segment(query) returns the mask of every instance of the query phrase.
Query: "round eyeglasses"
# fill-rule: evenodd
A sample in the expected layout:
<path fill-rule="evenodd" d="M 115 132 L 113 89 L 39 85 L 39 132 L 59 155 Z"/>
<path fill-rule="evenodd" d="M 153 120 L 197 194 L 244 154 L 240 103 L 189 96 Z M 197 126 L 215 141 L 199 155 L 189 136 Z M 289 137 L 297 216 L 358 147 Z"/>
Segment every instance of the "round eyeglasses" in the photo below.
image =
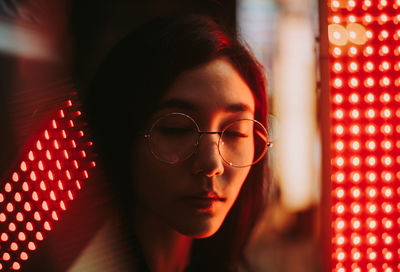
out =
<path fill-rule="evenodd" d="M 225 163 L 233 167 L 245 167 L 253 165 L 262 159 L 271 143 L 268 140 L 268 133 L 265 127 L 259 121 L 251 119 L 240 119 L 232 121 L 225 126 L 222 131 L 201 131 L 199 127 L 192 117 L 182 113 L 170 113 L 155 121 L 150 130 L 144 137 L 148 139 L 149 146 L 152 153 L 157 159 L 170 164 L 174 164 L 185 160 L 195 153 L 202 135 L 207 134 L 218 134 L 219 138 L 217 146 L 220 155 Z"/>

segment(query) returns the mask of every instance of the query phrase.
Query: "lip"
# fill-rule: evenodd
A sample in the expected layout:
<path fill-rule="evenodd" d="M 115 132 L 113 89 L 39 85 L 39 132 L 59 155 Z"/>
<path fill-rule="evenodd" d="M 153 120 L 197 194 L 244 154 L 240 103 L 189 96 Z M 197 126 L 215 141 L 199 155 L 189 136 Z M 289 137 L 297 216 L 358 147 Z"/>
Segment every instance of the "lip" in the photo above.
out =
<path fill-rule="evenodd" d="M 193 207 L 198 211 L 205 211 L 203 212 L 209 211 L 218 203 L 227 201 L 225 200 L 227 199 L 218 196 L 218 195 L 214 193 L 210 193 L 208 194 L 191 196 L 187 196 L 182 198 L 186 203 Z"/>

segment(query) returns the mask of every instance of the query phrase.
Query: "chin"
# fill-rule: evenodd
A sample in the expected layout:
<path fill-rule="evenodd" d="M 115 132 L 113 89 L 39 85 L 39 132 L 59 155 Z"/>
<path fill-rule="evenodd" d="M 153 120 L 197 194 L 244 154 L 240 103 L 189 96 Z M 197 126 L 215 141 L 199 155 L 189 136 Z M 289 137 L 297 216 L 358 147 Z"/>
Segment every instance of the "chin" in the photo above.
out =
<path fill-rule="evenodd" d="M 222 221 L 218 220 L 215 221 L 219 221 L 217 222 L 213 222 L 214 220 L 206 220 L 206 222 L 191 222 L 194 224 L 187 225 L 182 228 L 178 228 L 177 230 L 181 233 L 192 238 L 198 239 L 211 237 L 213 235 L 218 231 L 222 224 Z"/>

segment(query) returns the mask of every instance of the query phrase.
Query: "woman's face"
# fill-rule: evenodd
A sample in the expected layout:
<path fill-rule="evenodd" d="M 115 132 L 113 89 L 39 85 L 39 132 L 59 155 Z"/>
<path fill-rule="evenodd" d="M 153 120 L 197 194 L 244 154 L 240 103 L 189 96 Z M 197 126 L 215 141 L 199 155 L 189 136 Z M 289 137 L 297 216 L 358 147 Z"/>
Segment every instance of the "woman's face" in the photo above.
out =
<path fill-rule="evenodd" d="M 158 218 L 177 231 L 194 238 L 208 237 L 214 234 L 220 227 L 236 199 L 251 167 L 234 168 L 224 163 L 219 153 L 217 145 L 219 138 L 219 134 L 205 134 L 201 137 L 195 153 L 186 160 L 172 165 L 161 161 L 154 157 L 149 148 L 144 137 L 135 143 L 134 164 L 134 187 L 136 194 L 136 204 L 139 209 L 139 213 L 149 213 Z M 198 125 L 201 131 L 221 131 L 226 124 L 234 120 L 245 118 L 254 118 L 255 103 L 252 92 L 236 70 L 227 59 L 221 57 L 197 68 L 182 73 L 174 82 L 162 100 L 161 106 L 154 116 L 148 127 L 157 119 L 169 113 L 178 112 L 186 114 L 192 117 Z"/>

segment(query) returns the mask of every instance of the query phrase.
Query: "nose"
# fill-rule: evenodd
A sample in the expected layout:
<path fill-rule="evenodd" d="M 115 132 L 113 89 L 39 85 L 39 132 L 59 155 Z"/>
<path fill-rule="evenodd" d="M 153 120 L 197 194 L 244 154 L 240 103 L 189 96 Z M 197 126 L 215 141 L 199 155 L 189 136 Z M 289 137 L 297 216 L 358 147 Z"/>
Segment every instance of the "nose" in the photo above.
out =
<path fill-rule="evenodd" d="M 197 149 L 197 152 L 195 153 L 194 166 L 193 164 L 195 174 L 200 174 L 209 177 L 218 176 L 223 174 L 224 170 L 224 166 L 223 161 L 219 153 L 218 148 L 219 134 L 204 134 L 206 135 L 201 135 Z"/>

